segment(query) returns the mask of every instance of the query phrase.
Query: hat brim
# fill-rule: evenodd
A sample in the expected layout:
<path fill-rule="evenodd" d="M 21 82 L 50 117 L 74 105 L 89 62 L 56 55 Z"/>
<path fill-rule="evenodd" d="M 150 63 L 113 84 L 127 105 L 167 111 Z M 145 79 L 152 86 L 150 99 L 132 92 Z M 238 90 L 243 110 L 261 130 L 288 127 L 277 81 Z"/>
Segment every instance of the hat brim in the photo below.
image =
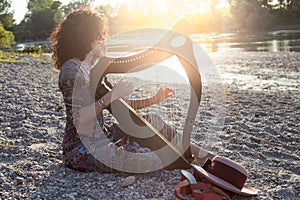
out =
<path fill-rule="evenodd" d="M 258 194 L 258 191 L 254 188 L 250 186 L 246 185 L 241 189 L 240 189 L 229 183 L 208 172 L 205 170 L 200 166 L 193 164 L 191 164 L 194 169 L 208 180 L 214 184 L 222 188 L 235 193 L 246 196 L 254 196 Z"/>

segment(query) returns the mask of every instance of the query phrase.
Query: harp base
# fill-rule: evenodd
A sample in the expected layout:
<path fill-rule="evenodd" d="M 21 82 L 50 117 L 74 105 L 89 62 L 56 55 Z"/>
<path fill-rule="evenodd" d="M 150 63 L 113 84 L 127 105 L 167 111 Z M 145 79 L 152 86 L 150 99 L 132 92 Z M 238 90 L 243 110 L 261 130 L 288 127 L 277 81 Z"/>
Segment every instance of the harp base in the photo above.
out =
<path fill-rule="evenodd" d="M 193 157 L 191 153 L 190 146 L 183 155 L 183 156 L 185 159 L 185 160 L 181 157 L 180 157 L 169 165 L 165 167 L 163 168 L 167 170 L 180 169 L 190 169 L 191 167 L 190 163 L 192 162 L 194 158 Z M 188 163 L 186 162 L 187 160 L 188 162 Z"/>
<path fill-rule="evenodd" d="M 150 148 L 151 150 L 155 152 L 156 151 L 163 148 L 166 148 L 165 151 L 168 152 L 172 153 L 172 151 L 171 147 L 167 146 L 167 144 L 156 136 L 154 136 L 147 138 L 140 138 L 132 137 L 131 135 L 130 139 L 136 142 L 141 146 Z M 180 158 L 178 154 L 178 159 L 177 159 L 170 164 L 169 164 L 163 168 L 167 170 L 180 169 L 187 169 L 191 168 L 190 164 L 193 160 L 194 159 L 191 152 L 191 148 L 189 147 L 183 154 Z M 163 163 L 164 157 L 165 155 L 160 152 L 161 153 L 157 153 L 157 155 L 162 161 Z"/>

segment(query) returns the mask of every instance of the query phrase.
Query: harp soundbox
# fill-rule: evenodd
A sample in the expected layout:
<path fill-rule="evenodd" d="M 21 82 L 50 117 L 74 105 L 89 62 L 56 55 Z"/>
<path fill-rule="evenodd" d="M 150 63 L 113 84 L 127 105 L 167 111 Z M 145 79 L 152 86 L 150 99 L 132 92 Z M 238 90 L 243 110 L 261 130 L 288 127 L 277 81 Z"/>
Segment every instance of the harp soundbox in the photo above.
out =
<path fill-rule="evenodd" d="M 177 57 L 184 69 L 190 85 L 191 91 L 189 106 L 185 120 L 180 146 L 174 144 L 169 141 L 134 109 L 121 99 L 112 102 L 108 109 L 117 120 L 121 129 L 130 134 L 138 132 L 136 135 L 131 135 L 135 140 L 143 146 L 151 146 L 155 151 L 161 160 L 165 169 L 184 168 L 189 168 L 193 158 L 190 149 L 190 142 L 192 129 L 193 125 L 201 98 L 202 86 L 201 78 L 193 51 L 193 44 L 190 38 L 187 36 L 175 31 L 174 30 L 178 23 L 177 21 L 174 26 L 166 32 L 156 44 L 132 55 L 117 58 L 106 56 L 102 57 L 91 71 L 90 84 L 91 92 L 95 97 L 95 101 L 99 99 L 104 94 L 98 91 L 99 83 L 107 74 L 114 73 L 126 73 L 132 71 L 137 71 L 146 69 L 159 63 L 173 56 Z M 140 127 L 142 131 L 137 131 L 135 127 Z"/>

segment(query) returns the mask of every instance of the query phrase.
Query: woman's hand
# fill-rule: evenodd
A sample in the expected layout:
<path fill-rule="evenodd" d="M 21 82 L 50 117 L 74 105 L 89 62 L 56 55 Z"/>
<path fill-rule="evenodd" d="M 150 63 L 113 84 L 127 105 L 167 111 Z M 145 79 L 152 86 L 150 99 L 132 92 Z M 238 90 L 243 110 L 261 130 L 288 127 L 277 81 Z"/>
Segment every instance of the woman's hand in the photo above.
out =
<path fill-rule="evenodd" d="M 112 88 L 111 93 L 111 102 L 120 98 L 130 95 L 133 91 L 133 87 L 132 83 L 124 80 L 119 81 L 116 85 Z"/>
<path fill-rule="evenodd" d="M 175 95 L 175 91 L 173 89 L 169 88 L 160 87 L 159 91 L 156 93 L 154 97 L 153 97 L 156 104 L 157 104 L 161 102 L 166 100 L 167 98 L 172 97 Z"/>

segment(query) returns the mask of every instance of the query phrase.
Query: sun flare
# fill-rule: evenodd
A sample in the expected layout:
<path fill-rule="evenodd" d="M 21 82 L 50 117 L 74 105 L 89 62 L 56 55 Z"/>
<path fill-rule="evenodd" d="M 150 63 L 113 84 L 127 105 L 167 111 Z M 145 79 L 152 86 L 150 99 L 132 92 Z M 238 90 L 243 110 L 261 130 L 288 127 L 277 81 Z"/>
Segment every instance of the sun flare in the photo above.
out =
<path fill-rule="evenodd" d="M 213 10 L 217 10 L 225 8 L 229 8 L 229 4 L 227 0 L 189 0 L 185 1 L 181 0 L 164 0 L 160 1 L 152 0 L 126 0 L 121 4 L 128 6 L 130 10 L 135 11 L 142 12 L 145 14 L 165 14 L 169 13 L 180 14 L 192 14 L 209 12 Z"/>

